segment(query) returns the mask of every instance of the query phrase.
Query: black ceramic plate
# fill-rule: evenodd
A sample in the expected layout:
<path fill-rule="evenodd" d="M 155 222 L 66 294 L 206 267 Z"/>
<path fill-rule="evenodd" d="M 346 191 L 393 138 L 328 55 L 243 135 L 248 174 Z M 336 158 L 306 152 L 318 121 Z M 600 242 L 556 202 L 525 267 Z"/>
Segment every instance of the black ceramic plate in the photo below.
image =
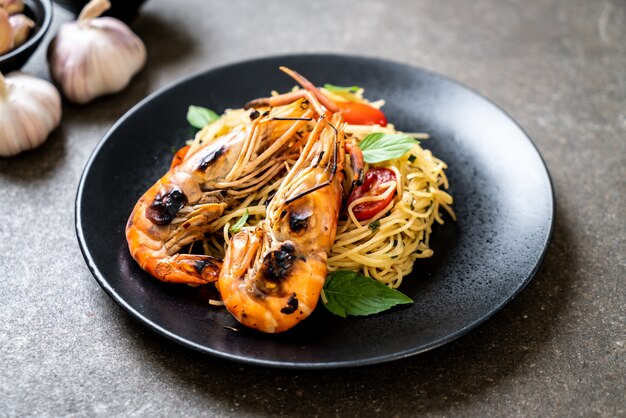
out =
<path fill-rule="evenodd" d="M 299 368 L 333 368 L 380 363 L 420 353 L 450 341 L 472 330 L 512 300 L 534 276 L 548 246 L 554 221 L 554 197 L 548 172 L 536 148 L 518 125 L 494 104 L 467 88 L 441 76 L 401 64 L 369 58 L 329 55 L 303 55 L 276 57 L 250 61 L 210 70 L 153 94 L 129 111 L 102 139 L 87 164 L 78 189 L 76 208 L 76 225 L 79 242 L 89 268 L 104 290 L 136 319 L 161 334 L 188 347 L 231 360 L 276 367 Z M 431 137 L 423 145 L 449 164 L 448 177 L 458 219 L 435 229 L 432 240 L 436 255 L 432 259 L 418 262 L 400 289 L 414 299 L 415 304 L 371 317 L 342 319 L 331 315 L 321 306 L 296 328 L 279 335 L 265 335 L 239 326 L 224 309 L 209 306 L 202 291 L 184 286 L 162 284 L 143 272 L 130 257 L 124 235 L 125 222 L 140 195 L 168 169 L 173 149 L 180 147 L 193 134 L 184 118 L 189 104 L 206 106 L 218 112 L 242 106 L 247 100 L 291 88 L 294 82 L 277 69 L 282 64 L 298 70 L 316 84 L 357 85 L 364 87 L 368 98 L 386 99 L 385 113 L 399 130 L 430 133 Z"/>

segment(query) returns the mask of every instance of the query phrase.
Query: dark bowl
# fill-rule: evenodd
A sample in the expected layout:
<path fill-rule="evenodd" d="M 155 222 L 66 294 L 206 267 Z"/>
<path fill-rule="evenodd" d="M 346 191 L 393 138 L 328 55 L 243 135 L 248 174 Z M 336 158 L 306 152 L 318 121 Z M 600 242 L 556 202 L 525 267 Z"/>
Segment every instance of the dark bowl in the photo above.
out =
<path fill-rule="evenodd" d="M 111 8 L 102 15 L 116 17 L 117 18 L 127 23 L 133 20 L 137 15 L 140 7 L 146 0 L 110 0 L 111 4 Z M 88 2 L 90 0 L 53 0 L 60 6 L 78 15 L 83 8 Z"/>
<path fill-rule="evenodd" d="M 0 55 L 0 71 L 5 74 L 11 71 L 19 69 L 25 64 L 40 44 L 50 26 L 52 19 L 52 7 L 51 0 L 24 0 L 25 8 L 23 13 L 35 22 L 35 26 L 27 41 L 19 47 L 3 55 Z"/>

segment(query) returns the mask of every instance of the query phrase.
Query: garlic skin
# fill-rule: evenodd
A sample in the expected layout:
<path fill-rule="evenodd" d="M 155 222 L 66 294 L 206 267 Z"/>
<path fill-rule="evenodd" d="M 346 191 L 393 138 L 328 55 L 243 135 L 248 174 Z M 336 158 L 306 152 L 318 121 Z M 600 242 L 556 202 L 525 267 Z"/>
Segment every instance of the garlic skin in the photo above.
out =
<path fill-rule="evenodd" d="M 9 17 L 9 22 L 12 28 L 13 48 L 16 48 L 22 45 L 27 40 L 31 30 L 36 26 L 33 20 L 22 14 L 17 14 Z"/>
<path fill-rule="evenodd" d="M 24 9 L 24 4 L 23 0 L 0 0 L 0 8 L 4 8 L 10 16 L 11 15 L 18 13 L 22 13 Z"/>
<path fill-rule="evenodd" d="M 85 8 L 76 22 L 63 24 L 48 48 L 48 58 L 51 75 L 60 86 L 66 97 L 75 103 L 84 104 L 101 95 L 119 92 L 127 86 L 134 75 L 146 64 L 146 49 L 144 43 L 122 22 L 114 18 L 90 16 L 97 12 L 97 16 L 108 8 L 106 0 L 92 0 Z M 94 4 L 96 11 L 91 13 L 87 9 L 91 6 L 94 11 Z"/>
<path fill-rule="evenodd" d="M 4 9 L 0 8 L 0 55 L 5 53 L 12 49 L 13 43 L 13 34 L 11 25 L 9 19 L 9 15 Z"/>
<path fill-rule="evenodd" d="M 23 151 L 35 148 L 42 144 L 53 130 L 59 125 L 61 117 L 61 98 L 55 87 L 47 81 L 19 72 L 13 72 L 4 77 L 0 72 L 0 156 L 5 157 L 16 155 Z"/>

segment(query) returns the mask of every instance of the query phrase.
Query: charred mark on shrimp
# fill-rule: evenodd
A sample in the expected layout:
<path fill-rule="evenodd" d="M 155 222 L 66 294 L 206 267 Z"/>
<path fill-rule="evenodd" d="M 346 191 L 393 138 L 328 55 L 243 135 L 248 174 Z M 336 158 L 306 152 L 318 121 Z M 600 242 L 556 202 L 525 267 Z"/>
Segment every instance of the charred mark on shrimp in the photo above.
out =
<path fill-rule="evenodd" d="M 146 211 L 146 217 L 155 224 L 160 225 L 165 225 L 170 223 L 175 218 L 177 213 L 188 203 L 187 197 L 180 188 L 176 187 L 164 194 L 159 193 L 155 198 Z"/>
<path fill-rule="evenodd" d="M 297 208 L 290 213 L 289 221 L 289 225 L 292 232 L 299 232 L 307 228 L 308 224 L 308 220 L 311 216 L 312 212 L 310 208 Z"/>
<path fill-rule="evenodd" d="M 295 312 L 298 308 L 298 300 L 294 291 L 289 298 L 287 302 L 286 306 L 281 309 L 281 312 L 285 314 L 291 314 Z"/>
<path fill-rule="evenodd" d="M 226 152 L 227 148 L 225 145 L 213 150 L 201 160 L 197 170 L 203 171 L 207 171 L 205 170 L 213 164 L 218 158 Z"/>
<path fill-rule="evenodd" d="M 317 161 L 314 165 L 314 166 L 312 167 L 317 168 L 321 162 L 323 157 L 326 151 L 322 150 L 319 155 Z"/>
<path fill-rule="evenodd" d="M 215 265 L 208 259 L 204 260 L 195 260 L 193 265 L 195 270 L 198 274 L 202 274 L 202 273 L 206 267 Z"/>
<path fill-rule="evenodd" d="M 262 279 L 257 284 L 258 290 L 265 294 L 276 294 L 280 292 L 280 283 L 288 277 L 297 259 L 295 252 L 295 247 L 289 243 L 284 243 L 279 250 L 272 251 L 264 258 L 261 270 L 261 275 Z"/>

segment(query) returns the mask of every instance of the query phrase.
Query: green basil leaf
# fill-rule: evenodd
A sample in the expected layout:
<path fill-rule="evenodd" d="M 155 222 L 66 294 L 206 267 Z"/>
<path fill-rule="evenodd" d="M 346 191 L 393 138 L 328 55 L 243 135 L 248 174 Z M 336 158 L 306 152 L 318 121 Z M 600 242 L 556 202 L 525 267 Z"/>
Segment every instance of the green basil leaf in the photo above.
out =
<path fill-rule="evenodd" d="M 347 87 L 330 84 L 326 83 L 323 87 L 327 90 L 333 92 L 342 92 L 355 93 L 361 88 L 358 86 L 347 86 Z"/>
<path fill-rule="evenodd" d="M 363 156 L 365 162 L 370 163 L 376 163 L 393 159 L 399 158 L 411 149 L 414 145 L 420 142 L 405 134 L 389 134 L 378 132 L 370 134 L 363 139 L 359 143 Z"/>
<path fill-rule="evenodd" d="M 374 232 L 380 227 L 380 220 L 376 220 L 368 224 L 370 229 Z"/>
<path fill-rule="evenodd" d="M 235 233 L 239 232 L 244 225 L 245 225 L 247 221 L 249 216 L 249 212 L 247 208 L 246 208 L 243 215 L 242 216 L 235 224 L 230 227 L 230 232 Z"/>
<path fill-rule="evenodd" d="M 400 304 L 408 304 L 414 302 L 409 297 L 371 278 L 352 271 L 341 270 L 330 273 L 327 278 L 323 289 L 326 300 L 323 305 L 334 314 L 343 317 L 348 315 L 365 316 L 381 312 Z"/>
<path fill-rule="evenodd" d="M 219 115 L 217 113 L 210 109 L 199 106 L 190 105 L 188 109 L 187 116 L 187 120 L 190 125 L 198 129 L 202 129 L 208 124 L 215 121 L 215 120 L 219 119 Z"/>

